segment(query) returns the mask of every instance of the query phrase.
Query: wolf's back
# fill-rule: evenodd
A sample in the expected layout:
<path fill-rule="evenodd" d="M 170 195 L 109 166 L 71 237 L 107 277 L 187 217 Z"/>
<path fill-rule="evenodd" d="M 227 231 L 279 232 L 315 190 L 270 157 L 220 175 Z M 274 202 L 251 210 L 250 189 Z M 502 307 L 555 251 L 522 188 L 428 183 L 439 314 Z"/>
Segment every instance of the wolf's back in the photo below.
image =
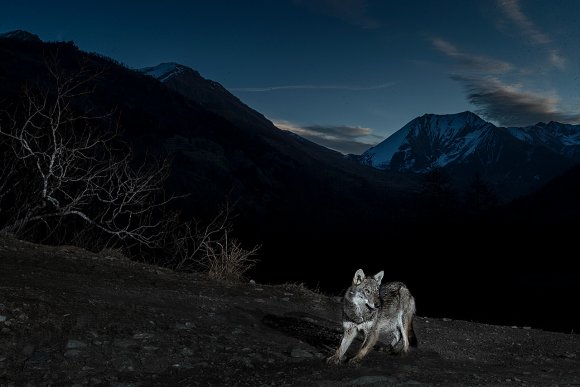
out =
<path fill-rule="evenodd" d="M 382 284 L 379 290 L 381 301 L 396 300 L 405 303 L 409 300 L 412 296 L 410 292 L 404 283 L 398 281 Z"/>
<path fill-rule="evenodd" d="M 404 283 L 396 281 L 381 285 L 379 292 L 382 303 L 382 313 L 384 317 L 389 317 L 400 310 L 403 314 L 403 320 L 406 320 L 405 324 L 409 340 L 409 344 L 414 347 L 417 347 L 418 341 L 413 326 L 413 320 L 416 310 L 415 301 L 409 290 Z"/>

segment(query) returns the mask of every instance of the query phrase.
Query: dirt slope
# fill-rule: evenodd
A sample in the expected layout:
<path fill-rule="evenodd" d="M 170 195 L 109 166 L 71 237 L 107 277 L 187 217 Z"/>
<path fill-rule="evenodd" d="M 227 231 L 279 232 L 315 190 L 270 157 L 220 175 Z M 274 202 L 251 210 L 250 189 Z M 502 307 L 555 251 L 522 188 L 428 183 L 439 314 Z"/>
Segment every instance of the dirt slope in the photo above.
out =
<path fill-rule="evenodd" d="M 96 255 L 74 247 L 47 247 L 0 237 L 0 385 L 140 385 L 252 385 L 391 385 L 415 383 L 435 385 L 543 385 L 580 383 L 580 336 L 534 330 L 419 317 L 415 323 L 420 347 L 404 358 L 380 351 L 372 351 L 360 367 L 326 365 L 323 358 L 330 354 L 340 339 L 340 303 L 338 297 L 327 297 L 295 285 L 271 286 L 250 283 L 231 285 L 212 282 L 200 275 L 180 274 L 104 254 Z"/>

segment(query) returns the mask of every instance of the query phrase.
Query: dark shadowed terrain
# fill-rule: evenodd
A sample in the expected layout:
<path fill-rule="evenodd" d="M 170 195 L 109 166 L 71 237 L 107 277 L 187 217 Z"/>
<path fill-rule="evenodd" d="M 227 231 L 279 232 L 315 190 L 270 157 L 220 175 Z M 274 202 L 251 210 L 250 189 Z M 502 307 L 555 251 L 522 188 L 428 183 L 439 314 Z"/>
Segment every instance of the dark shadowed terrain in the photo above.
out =
<path fill-rule="evenodd" d="M 212 282 L 199 274 L 180 274 L 156 267 L 129 261 L 113 251 L 95 254 L 70 246 L 47 247 L 0 236 L 0 385 L 101 385 L 105 386 L 170 385 L 396 385 L 417 383 L 431 385 L 569 385 L 580 384 L 580 336 L 573 334 L 553 333 L 522 327 L 496 326 L 472 322 L 430 318 L 421 314 L 421 298 L 417 299 L 419 316 L 415 323 L 420 345 L 405 358 L 377 350 L 371 353 L 361 366 L 329 366 L 324 361 L 340 340 L 340 299 L 313 292 L 299 285 L 268 286 L 254 283 L 230 284 Z"/>

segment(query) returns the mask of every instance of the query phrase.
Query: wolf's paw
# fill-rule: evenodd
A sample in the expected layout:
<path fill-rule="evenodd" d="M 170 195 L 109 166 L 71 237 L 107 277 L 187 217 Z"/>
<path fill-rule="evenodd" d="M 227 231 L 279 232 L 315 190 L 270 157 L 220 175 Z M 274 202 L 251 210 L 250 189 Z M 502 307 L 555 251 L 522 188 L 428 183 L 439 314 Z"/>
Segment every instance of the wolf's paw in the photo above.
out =
<path fill-rule="evenodd" d="M 349 359 L 348 364 L 351 366 L 360 366 L 361 362 L 362 362 L 362 358 L 357 356 L 353 357 L 354 358 Z"/>
<path fill-rule="evenodd" d="M 341 360 L 336 354 L 331 356 L 326 359 L 327 364 L 331 364 L 336 365 L 340 364 L 342 360 Z"/>

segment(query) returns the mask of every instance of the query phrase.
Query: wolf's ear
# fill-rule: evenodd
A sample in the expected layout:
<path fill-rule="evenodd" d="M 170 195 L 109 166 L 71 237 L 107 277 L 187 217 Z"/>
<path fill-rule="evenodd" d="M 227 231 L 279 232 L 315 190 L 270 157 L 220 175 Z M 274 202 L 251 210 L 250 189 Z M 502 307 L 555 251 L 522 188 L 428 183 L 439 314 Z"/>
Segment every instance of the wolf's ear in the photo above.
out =
<path fill-rule="evenodd" d="M 384 275 L 384 271 L 380 271 L 380 272 L 374 275 L 374 279 L 380 284 L 382 280 Z"/>
<path fill-rule="evenodd" d="M 365 275 L 362 269 L 358 269 L 355 274 L 353 280 L 353 285 L 359 285 L 365 279 Z"/>

